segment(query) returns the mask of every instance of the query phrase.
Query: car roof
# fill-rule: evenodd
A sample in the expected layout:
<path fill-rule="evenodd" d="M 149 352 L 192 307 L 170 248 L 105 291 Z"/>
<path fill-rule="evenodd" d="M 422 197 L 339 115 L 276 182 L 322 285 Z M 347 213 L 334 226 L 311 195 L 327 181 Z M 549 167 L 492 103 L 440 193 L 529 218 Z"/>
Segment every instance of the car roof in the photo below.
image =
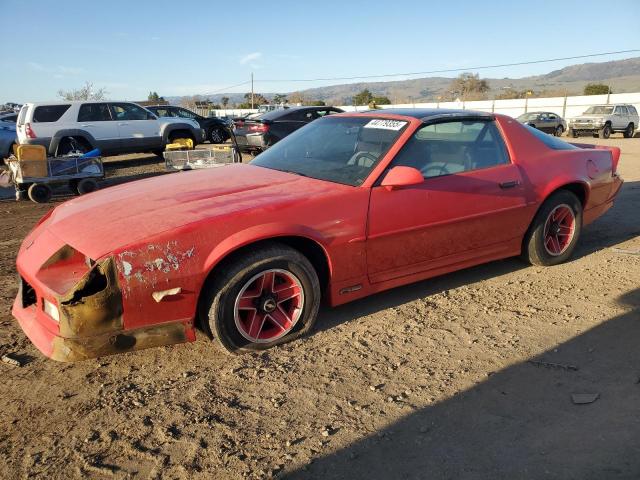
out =
<path fill-rule="evenodd" d="M 43 102 L 27 102 L 22 106 L 45 106 L 66 105 L 70 105 L 90 103 L 94 104 L 97 103 L 130 103 L 138 105 L 135 101 L 121 100 L 81 100 L 63 101 L 55 100 L 57 101 Z"/>
<path fill-rule="evenodd" d="M 457 109 L 418 108 L 384 108 L 386 109 L 370 110 L 354 113 L 357 115 L 367 116 L 382 115 L 395 115 L 415 118 L 423 121 L 434 120 L 440 118 L 470 118 L 468 117 L 494 119 L 494 114 L 480 111 Z M 347 112 L 349 114 L 353 116 L 354 112 Z"/>

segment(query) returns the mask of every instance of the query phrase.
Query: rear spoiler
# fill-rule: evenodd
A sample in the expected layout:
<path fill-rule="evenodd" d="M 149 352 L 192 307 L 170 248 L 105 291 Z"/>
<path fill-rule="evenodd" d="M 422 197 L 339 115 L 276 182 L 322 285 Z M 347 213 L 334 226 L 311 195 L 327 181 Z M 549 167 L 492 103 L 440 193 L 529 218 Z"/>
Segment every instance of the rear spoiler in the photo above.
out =
<path fill-rule="evenodd" d="M 588 149 L 607 150 L 611 152 L 612 158 L 612 171 L 614 174 L 617 170 L 617 168 L 621 154 L 621 150 L 619 147 L 599 145 L 576 143 L 570 142 L 570 144 L 583 149 Z"/>

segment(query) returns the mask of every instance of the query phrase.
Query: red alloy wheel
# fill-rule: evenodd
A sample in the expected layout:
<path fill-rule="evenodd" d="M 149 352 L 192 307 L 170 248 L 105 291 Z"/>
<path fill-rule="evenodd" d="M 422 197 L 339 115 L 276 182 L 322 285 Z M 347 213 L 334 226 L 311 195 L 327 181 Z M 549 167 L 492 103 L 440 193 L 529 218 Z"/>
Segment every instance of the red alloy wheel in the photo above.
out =
<path fill-rule="evenodd" d="M 301 316 L 304 304 L 304 292 L 301 281 L 291 272 L 279 269 L 270 269 L 256 275 L 246 282 L 236 298 L 234 310 L 235 324 L 241 335 L 247 340 L 254 343 L 266 343 L 274 341 L 284 336 L 292 330 Z"/>
<path fill-rule="evenodd" d="M 560 204 L 551 211 L 544 225 L 544 243 L 545 249 L 551 256 L 558 256 L 564 253 L 570 245 L 575 233 L 575 215 L 571 207 L 565 204 Z"/>

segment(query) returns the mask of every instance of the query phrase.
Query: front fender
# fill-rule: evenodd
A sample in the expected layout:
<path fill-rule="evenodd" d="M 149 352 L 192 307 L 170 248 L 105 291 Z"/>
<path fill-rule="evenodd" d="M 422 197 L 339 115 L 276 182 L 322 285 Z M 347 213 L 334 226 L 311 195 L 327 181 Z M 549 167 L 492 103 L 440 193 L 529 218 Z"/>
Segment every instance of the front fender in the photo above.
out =
<path fill-rule="evenodd" d="M 161 128 L 161 135 L 163 139 L 163 144 L 168 144 L 168 138 L 170 133 L 177 130 L 186 130 L 190 132 L 194 137 L 198 141 L 201 137 L 192 125 L 187 123 L 170 123 L 164 124 Z"/>

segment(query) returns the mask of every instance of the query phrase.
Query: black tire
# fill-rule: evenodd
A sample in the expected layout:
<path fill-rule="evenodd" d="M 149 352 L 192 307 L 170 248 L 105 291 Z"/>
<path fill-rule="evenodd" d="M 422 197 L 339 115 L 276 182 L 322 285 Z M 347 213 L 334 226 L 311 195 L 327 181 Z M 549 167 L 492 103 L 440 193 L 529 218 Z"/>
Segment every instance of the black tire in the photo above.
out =
<path fill-rule="evenodd" d="M 57 148 L 56 155 L 59 156 L 68 155 L 72 153 L 86 153 L 90 151 L 91 147 L 84 139 L 80 139 L 73 137 L 64 137 L 60 142 Z"/>
<path fill-rule="evenodd" d="M 217 127 L 213 127 L 209 132 L 207 136 L 210 143 L 215 144 L 219 144 L 224 142 L 225 140 L 225 136 L 223 130 Z"/>
<path fill-rule="evenodd" d="M 582 204 L 575 194 L 567 190 L 559 190 L 546 199 L 537 213 L 524 239 L 521 257 L 525 261 L 534 265 L 547 266 L 557 265 L 566 261 L 570 258 L 580 237 L 582 226 Z M 550 246 L 546 246 L 545 229 L 547 221 L 551 221 L 550 215 L 557 209 L 567 207 L 571 210 L 574 219 L 572 236 L 568 239 L 566 246 L 554 253 L 549 250 L 553 248 L 553 240 Z M 559 236 L 555 235 L 556 241 Z"/>
<path fill-rule="evenodd" d="M 624 138 L 633 138 L 633 137 L 635 133 L 635 127 L 633 123 L 629 123 L 629 124 L 623 133 Z"/>
<path fill-rule="evenodd" d="M 611 128 L 610 124 L 605 124 L 600 130 L 598 133 L 598 137 L 603 139 L 607 139 L 610 137 L 611 133 Z"/>
<path fill-rule="evenodd" d="M 99 189 L 99 186 L 96 180 L 92 178 L 84 178 L 78 182 L 76 190 L 79 195 L 82 195 L 93 192 Z"/>
<path fill-rule="evenodd" d="M 558 125 L 555 129 L 554 132 L 554 136 L 559 137 L 560 137 L 563 135 L 564 131 L 564 129 L 562 125 Z"/>
<path fill-rule="evenodd" d="M 578 137 L 578 133 L 575 129 L 571 128 L 569 128 L 568 133 L 569 136 L 573 138 L 577 138 Z"/>
<path fill-rule="evenodd" d="M 320 286 L 317 273 L 307 258 L 298 251 L 280 243 L 275 242 L 264 245 L 255 251 L 234 257 L 217 270 L 218 274 L 204 285 L 199 304 L 199 316 L 201 324 L 224 349 L 232 353 L 262 350 L 296 339 L 308 333 L 314 326 L 317 318 L 321 294 Z M 236 304 L 243 292 L 251 285 L 251 281 L 263 273 L 278 271 L 290 275 L 297 280 L 302 292 L 296 300 L 302 302 L 301 311 L 291 327 L 285 330 L 278 338 L 255 341 L 248 339 L 242 331 Z M 264 316 L 266 311 L 256 307 L 256 315 L 259 311 Z M 260 298 L 256 297 L 256 306 L 264 296 L 264 291 Z M 259 332 L 265 331 L 260 327 Z M 274 304 L 279 305 L 281 301 Z"/>
<path fill-rule="evenodd" d="M 40 183 L 34 183 L 29 186 L 28 192 L 28 196 L 30 200 L 36 203 L 47 203 L 52 197 L 52 190 L 49 185 Z"/>

